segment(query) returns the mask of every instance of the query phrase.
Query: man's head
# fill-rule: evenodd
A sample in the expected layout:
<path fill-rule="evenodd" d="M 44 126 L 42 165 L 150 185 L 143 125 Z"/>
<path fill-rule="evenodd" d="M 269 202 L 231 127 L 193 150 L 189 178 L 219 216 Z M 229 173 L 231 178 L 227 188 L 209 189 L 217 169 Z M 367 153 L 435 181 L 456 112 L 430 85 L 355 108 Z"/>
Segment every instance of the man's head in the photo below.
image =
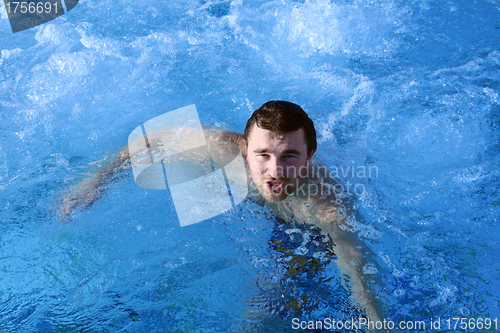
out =
<path fill-rule="evenodd" d="M 266 103 L 253 113 L 247 123 L 244 134 L 246 145 L 246 152 L 252 178 L 263 197 L 269 201 L 281 201 L 296 190 L 302 178 L 306 176 L 308 164 L 317 147 L 316 138 L 316 132 L 312 121 L 300 106 L 289 102 L 281 101 L 271 101 Z"/>

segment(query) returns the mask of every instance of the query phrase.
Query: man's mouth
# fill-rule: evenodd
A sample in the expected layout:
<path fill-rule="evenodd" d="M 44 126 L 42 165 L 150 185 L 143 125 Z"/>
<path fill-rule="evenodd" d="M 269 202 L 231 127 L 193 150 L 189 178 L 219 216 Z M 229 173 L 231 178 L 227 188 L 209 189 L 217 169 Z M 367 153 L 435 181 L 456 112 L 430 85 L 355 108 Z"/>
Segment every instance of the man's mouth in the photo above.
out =
<path fill-rule="evenodd" d="M 267 181 L 266 184 L 267 189 L 273 191 L 280 191 L 284 185 L 284 183 L 283 182 L 275 181 Z"/>

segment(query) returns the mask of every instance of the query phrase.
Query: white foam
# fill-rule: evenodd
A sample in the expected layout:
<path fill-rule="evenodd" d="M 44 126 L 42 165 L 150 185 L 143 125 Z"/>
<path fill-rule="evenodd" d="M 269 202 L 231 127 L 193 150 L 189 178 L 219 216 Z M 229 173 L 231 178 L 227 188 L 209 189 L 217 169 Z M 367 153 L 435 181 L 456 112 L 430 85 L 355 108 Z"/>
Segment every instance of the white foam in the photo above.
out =
<path fill-rule="evenodd" d="M 363 237 L 374 240 L 380 238 L 383 234 L 382 232 L 376 229 L 371 225 L 367 225 L 359 222 L 352 216 L 348 216 L 345 220 L 343 224 L 340 225 L 340 228 L 343 230 L 358 234 Z"/>
<path fill-rule="evenodd" d="M 43 25 L 41 29 L 36 32 L 35 38 L 38 42 L 42 43 L 51 42 L 54 44 L 59 45 L 63 43 L 64 42 L 63 38 L 63 34 L 60 29 L 61 27 L 50 23 L 46 23 L 48 24 Z"/>
<path fill-rule="evenodd" d="M 338 3 L 326 0 L 312 0 L 291 5 L 286 2 L 273 2 L 251 7 L 247 6 L 241 1 L 234 2 L 229 19 L 229 23 L 243 40 L 251 47 L 263 51 L 286 43 L 288 50 L 295 49 L 304 57 L 315 53 L 334 54 L 338 53 L 353 54 L 366 54 L 380 56 L 391 54 L 396 47 L 384 36 L 401 25 L 402 16 L 395 16 L 401 10 L 394 10 L 394 6 L 390 0 L 379 6 L 374 6 L 371 2 L 361 1 Z M 272 58 L 274 54 L 267 54 Z"/>
<path fill-rule="evenodd" d="M 8 20 L 8 16 L 7 11 L 5 7 L 4 2 L 1 2 L 0 7 L 1 8 L 0 11 L 0 19 L 7 21 Z"/>
<path fill-rule="evenodd" d="M 431 301 L 429 305 L 432 307 L 447 303 L 451 301 L 451 300 L 455 298 L 455 295 L 458 290 L 458 288 L 454 285 L 443 286 L 439 284 L 435 284 L 438 293 L 438 297 L 435 299 Z"/>
<path fill-rule="evenodd" d="M 27 85 L 29 89 L 27 96 L 30 101 L 36 104 L 43 106 L 72 92 L 78 91 L 85 78 L 90 72 L 88 63 L 89 61 L 85 55 L 80 53 L 59 52 L 54 54 L 44 63 L 36 65 L 32 70 L 31 80 Z"/>

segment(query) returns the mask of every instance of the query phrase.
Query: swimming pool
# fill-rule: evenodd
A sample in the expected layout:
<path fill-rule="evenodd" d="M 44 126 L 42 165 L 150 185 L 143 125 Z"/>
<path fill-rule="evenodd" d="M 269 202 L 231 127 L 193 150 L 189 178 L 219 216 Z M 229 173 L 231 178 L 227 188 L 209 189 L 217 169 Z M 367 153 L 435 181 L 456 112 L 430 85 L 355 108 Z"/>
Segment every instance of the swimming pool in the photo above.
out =
<path fill-rule="evenodd" d="M 496 257 L 499 246 L 500 124 L 500 6 L 498 1 L 383 1 L 361 0 L 165 2 L 155 0 L 115 1 L 87 0 L 54 21 L 13 35 L 4 8 L 0 12 L 0 158 L 1 220 L 0 229 L 0 332 L 204 332 L 251 331 L 274 332 L 292 329 L 290 315 L 312 320 L 353 318 L 360 314 L 350 306 L 337 270 L 312 230 L 300 230 L 310 240 L 304 262 L 318 264 L 305 270 L 301 278 L 287 272 L 287 263 L 292 257 L 276 245 L 293 231 L 250 200 L 211 220 L 180 229 L 172 202 L 167 191 L 144 190 L 136 186 L 130 172 L 122 172 L 106 193 L 87 210 L 75 214 L 71 223 L 61 223 L 56 214 L 58 194 L 98 168 L 106 158 L 125 145 L 130 132 L 142 123 L 168 111 L 194 103 L 203 123 L 241 133 L 251 112 L 269 99 L 290 100 L 302 106 L 316 123 L 319 137 L 318 158 L 331 168 L 344 183 L 359 184 L 356 207 L 364 220 L 350 223 L 372 249 L 383 270 L 388 319 L 425 321 L 429 332 L 432 318 L 500 318 L 499 266 Z M 376 171 L 369 175 L 357 174 L 362 166 Z"/>

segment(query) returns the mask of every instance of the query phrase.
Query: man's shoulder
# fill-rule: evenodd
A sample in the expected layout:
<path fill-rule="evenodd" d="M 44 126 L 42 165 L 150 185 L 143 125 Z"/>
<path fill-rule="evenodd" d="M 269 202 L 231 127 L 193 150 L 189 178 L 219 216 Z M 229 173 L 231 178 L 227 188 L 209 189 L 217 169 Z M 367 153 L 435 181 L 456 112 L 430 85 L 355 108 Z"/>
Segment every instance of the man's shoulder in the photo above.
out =
<path fill-rule="evenodd" d="M 308 175 L 302 179 L 300 185 L 295 192 L 294 195 L 289 197 L 290 202 L 290 206 L 295 208 L 294 211 L 300 211 L 301 214 L 308 213 L 318 217 L 326 214 L 330 215 L 339 206 L 338 195 L 336 191 L 336 185 L 340 183 L 334 178 L 329 175 L 328 170 L 326 166 L 317 161 L 311 161 L 308 168 Z"/>
<path fill-rule="evenodd" d="M 203 128 L 208 145 L 217 146 L 237 145 L 237 146 L 242 153 L 244 153 L 245 143 L 243 135 L 236 132 L 225 130 L 220 129 L 210 126 L 204 125 Z"/>
<path fill-rule="evenodd" d="M 210 126 L 203 126 L 205 137 L 207 143 L 208 151 L 215 162 L 222 165 L 226 165 L 237 157 L 240 153 L 244 155 L 244 139 L 242 135 L 235 132 L 218 129 Z"/>

